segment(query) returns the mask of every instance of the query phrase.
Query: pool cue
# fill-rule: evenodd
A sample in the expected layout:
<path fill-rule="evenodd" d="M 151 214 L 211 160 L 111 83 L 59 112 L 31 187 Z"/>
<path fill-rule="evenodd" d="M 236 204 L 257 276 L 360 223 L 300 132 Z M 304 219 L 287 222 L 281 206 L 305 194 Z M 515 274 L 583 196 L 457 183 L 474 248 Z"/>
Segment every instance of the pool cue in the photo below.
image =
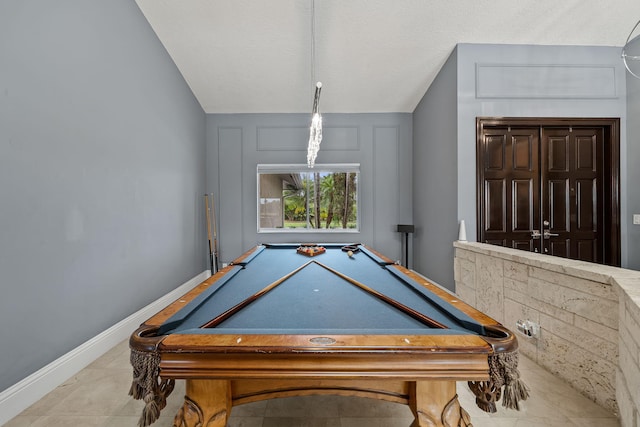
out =
<path fill-rule="evenodd" d="M 314 260 L 315 263 L 338 276 L 350 283 L 390 305 L 426 325 L 433 328 L 448 329 L 448 327 L 432 318 L 421 313 L 381 293 L 330 267 Z"/>
<path fill-rule="evenodd" d="M 208 197 L 208 193 L 204 195 L 206 214 L 207 231 L 208 237 L 209 255 L 211 274 L 215 274 L 214 267 L 214 261 L 212 247 L 211 229 L 210 220 L 210 209 Z"/>
<path fill-rule="evenodd" d="M 201 326 L 199 328 L 214 328 L 238 312 L 270 291 L 297 273 L 315 261 L 311 260 L 302 265 L 284 276 L 271 283 L 264 288 L 232 307 Z"/>
<path fill-rule="evenodd" d="M 215 263 L 215 272 L 219 271 L 218 249 L 217 244 L 217 233 L 216 222 L 215 207 L 214 196 L 212 192 L 211 194 L 212 215 L 213 221 L 213 252 Z"/>

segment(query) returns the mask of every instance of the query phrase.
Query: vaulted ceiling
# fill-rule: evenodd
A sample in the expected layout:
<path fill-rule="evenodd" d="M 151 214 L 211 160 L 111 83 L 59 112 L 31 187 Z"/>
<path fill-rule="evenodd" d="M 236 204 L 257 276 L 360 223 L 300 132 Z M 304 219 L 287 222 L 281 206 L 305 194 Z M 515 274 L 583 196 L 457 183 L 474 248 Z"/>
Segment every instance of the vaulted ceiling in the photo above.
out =
<path fill-rule="evenodd" d="M 312 0 L 136 0 L 139 6 L 202 106 L 206 113 L 280 113 L 311 112 L 315 79 L 323 82 L 320 111 L 348 113 L 369 112 L 412 112 L 457 43 L 622 46 L 640 16 L 640 0 L 315 0 L 315 66 L 312 68 Z"/>

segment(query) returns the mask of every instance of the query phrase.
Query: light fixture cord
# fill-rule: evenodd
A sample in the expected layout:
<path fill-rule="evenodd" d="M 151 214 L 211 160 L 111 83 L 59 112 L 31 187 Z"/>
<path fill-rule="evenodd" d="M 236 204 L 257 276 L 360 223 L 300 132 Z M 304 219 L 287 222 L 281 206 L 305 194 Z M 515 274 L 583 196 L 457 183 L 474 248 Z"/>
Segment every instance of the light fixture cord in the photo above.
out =
<path fill-rule="evenodd" d="M 316 35 L 315 21 L 315 0 L 311 0 L 311 82 L 312 88 L 315 84 L 316 80 L 315 70 L 316 66 L 315 39 Z"/>

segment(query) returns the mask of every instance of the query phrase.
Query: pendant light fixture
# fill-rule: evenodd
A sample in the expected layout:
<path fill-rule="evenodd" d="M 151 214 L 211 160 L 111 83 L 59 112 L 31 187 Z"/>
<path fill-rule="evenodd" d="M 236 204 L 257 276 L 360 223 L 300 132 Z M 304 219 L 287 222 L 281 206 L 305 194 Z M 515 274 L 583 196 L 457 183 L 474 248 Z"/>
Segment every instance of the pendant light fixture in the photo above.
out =
<path fill-rule="evenodd" d="M 640 21 L 638 21 L 629 35 L 622 50 L 622 58 L 626 68 L 632 76 L 640 79 L 640 31 L 636 31 L 640 25 Z"/>
<path fill-rule="evenodd" d="M 319 110 L 319 101 L 322 85 L 320 81 L 316 82 L 315 89 L 309 138 L 307 156 L 307 163 L 309 168 L 313 168 L 320 146 L 322 139 L 322 117 Z M 315 70 L 316 66 L 315 49 L 315 0 L 311 0 L 311 82 L 316 81 Z"/>

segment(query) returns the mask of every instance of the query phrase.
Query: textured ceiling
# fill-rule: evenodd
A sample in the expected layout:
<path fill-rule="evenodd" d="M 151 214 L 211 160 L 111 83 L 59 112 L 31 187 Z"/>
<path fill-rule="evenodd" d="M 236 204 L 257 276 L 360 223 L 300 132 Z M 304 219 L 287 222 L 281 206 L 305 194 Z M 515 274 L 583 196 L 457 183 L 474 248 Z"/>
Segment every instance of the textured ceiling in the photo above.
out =
<path fill-rule="evenodd" d="M 315 0 L 315 77 L 323 83 L 320 106 L 321 112 L 412 112 L 457 43 L 621 46 L 640 17 L 640 0 Z M 311 112 L 315 83 L 312 78 L 311 0 L 135 0 L 207 113 Z"/>

